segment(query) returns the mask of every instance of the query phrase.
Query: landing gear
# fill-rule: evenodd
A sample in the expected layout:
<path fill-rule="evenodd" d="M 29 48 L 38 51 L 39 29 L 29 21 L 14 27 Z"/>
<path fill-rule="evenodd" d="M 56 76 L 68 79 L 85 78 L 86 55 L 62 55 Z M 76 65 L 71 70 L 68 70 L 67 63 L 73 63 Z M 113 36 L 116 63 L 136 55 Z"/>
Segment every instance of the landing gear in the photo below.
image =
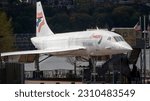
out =
<path fill-rule="evenodd" d="M 36 55 L 35 60 L 35 68 L 38 73 L 40 71 L 39 66 L 39 55 Z"/>
<path fill-rule="evenodd" d="M 39 61 L 40 55 L 38 53 L 35 57 L 35 69 L 36 69 L 33 74 L 33 78 L 37 79 L 41 79 L 43 77 L 43 73 L 44 72 L 40 71 L 40 68 L 39 63 L 40 63 L 47 59 L 51 57 L 51 55 L 48 56 L 42 60 Z"/>
<path fill-rule="evenodd" d="M 33 78 L 36 79 L 40 79 L 40 73 L 39 60 L 39 55 L 36 55 L 35 58 L 35 69 L 36 69 L 33 73 Z"/>

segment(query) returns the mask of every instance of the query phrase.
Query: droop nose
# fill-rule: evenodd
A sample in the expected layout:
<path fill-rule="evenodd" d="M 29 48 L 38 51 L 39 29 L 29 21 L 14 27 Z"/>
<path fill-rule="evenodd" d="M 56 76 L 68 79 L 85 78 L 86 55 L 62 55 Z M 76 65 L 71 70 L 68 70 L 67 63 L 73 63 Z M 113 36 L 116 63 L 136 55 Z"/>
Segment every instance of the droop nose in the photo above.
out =
<path fill-rule="evenodd" d="M 126 48 L 128 49 L 126 50 L 132 51 L 134 49 L 130 46 Z"/>
<path fill-rule="evenodd" d="M 132 51 L 133 49 L 132 48 L 128 43 L 124 42 L 125 43 L 120 43 L 120 45 L 119 45 L 121 50 L 128 52 L 128 51 Z"/>
<path fill-rule="evenodd" d="M 119 51 L 121 53 L 127 53 L 133 50 L 132 48 L 128 43 L 124 42 L 119 42 L 121 43 L 117 43 L 115 46 L 117 47 L 115 47 L 117 51 Z"/>
<path fill-rule="evenodd" d="M 120 49 L 126 51 L 132 51 L 133 50 L 131 46 L 127 45 L 129 46 L 120 46 Z"/>

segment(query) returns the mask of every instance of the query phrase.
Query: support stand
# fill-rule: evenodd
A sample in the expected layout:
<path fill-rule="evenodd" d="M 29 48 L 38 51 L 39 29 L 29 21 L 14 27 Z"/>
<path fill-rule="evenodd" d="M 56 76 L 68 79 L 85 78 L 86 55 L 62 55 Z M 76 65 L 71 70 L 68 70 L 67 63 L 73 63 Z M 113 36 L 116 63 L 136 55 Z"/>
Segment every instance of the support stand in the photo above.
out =
<path fill-rule="evenodd" d="M 97 74 L 96 69 L 96 58 L 94 57 L 90 57 L 89 62 L 90 69 L 92 70 L 91 77 L 91 79 L 92 83 L 96 83 L 96 78 Z"/>
<path fill-rule="evenodd" d="M 74 75 L 76 79 L 76 71 L 77 65 L 76 64 L 77 60 L 76 62 L 76 58 L 75 56 L 74 67 Z"/>
<path fill-rule="evenodd" d="M 34 77 L 35 79 L 39 79 L 43 77 L 43 73 L 44 72 L 40 71 L 40 68 L 39 63 L 40 63 L 52 56 L 52 55 L 47 56 L 47 57 L 40 61 L 39 62 L 39 57 L 40 57 L 38 53 L 35 57 L 35 67 L 36 71 L 34 71 Z"/>
<path fill-rule="evenodd" d="M 35 60 L 35 65 L 36 71 L 40 71 L 39 66 L 39 55 L 36 55 Z"/>
<path fill-rule="evenodd" d="M 0 68 L 2 68 L 2 63 L 1 52 L 0 55 Z"/>
<path fill-rule="evenodd" d="M 33 74 L 35 79 L 40 79 L 40 75 L 39 62 L 39 55 L 36 55 L 35 60 L 35 66 L 36 72 L 35 70 Z"/>

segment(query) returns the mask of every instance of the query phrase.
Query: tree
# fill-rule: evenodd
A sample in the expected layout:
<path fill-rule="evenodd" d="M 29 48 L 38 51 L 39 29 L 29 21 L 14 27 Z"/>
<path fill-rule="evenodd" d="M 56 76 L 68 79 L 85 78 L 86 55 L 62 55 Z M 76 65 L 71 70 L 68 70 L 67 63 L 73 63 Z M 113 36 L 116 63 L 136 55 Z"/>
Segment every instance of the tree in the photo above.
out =
<path fill-rule="evenodd" d="M 131 27 L 132 23 L 131 25 L 132 20 L 131 22 L 132 15 L 133 17 L 136 12 L 133 7 L 127 6 L 119 6 L 121 7 L 114 8 L 113 12 L 112 13 L 114 23 L 115 21 L 115 26 L 117 27 L 121 27 L 119 26 L 124 27 Z"/>
<path fill-rule="evenodd" d="M 106 13 L 98 13 L 94 15 L 94 19 L 97 20 L 95 22 L 96 26 L 100 27 L 101 28 L 108 28 L 109 29 L 112 25 L 113 21 L 112 23 L 111 15 Z"/>
<path fill-rule="evenodd" d="M 7 0 L 10 5 L 15 4 L 21 2 L 21 0 Z"/>
<path fill-rule="evenodd" d="M 15 18 L 15 22 L 13 22 L 13 23 L 15 27 L 14 26 L 14 31 L 17 33 L 35 33 L 35 19 L 32 17 L 24 15 L 25 16 L 19 16 Z"/>
<path fill-rule="evenodd" d="M 71 25 L 73 30 L 75 31 L 80 30 L 85 30 L 89 28 L 91 28 L 95 25 L 93 20 L 92 16 L 89 15 L 85 13 L 76 13 L 72 14 L 72 16 L 70 18 Z"/>
<path fill-rule="evenodd" d="M 48 20 L 47 20 L 51 26 L 50 27 L 53 31 L 57 33 L 61 32 L 65 32 L 69 31 L 70 26 L 69 17 L 68 15 L 64 13 L 59 13 L 61 14 L 56 14 L 56 15 L 52 17 L 50 21 Z"/>
<path fill-rule="evenodd" d="M 13 46 L 14 40 L 14 39 L 12 35 L 13 31 L 13 29 L 11 25 L 11 19 L 8 19 L 6 13 L 1 11 L 0 12 L 0 37 L 1 35 L 0 42 L 0 48 L 1 52 L 8 51 L 12 50 L 14 45 Z"/>

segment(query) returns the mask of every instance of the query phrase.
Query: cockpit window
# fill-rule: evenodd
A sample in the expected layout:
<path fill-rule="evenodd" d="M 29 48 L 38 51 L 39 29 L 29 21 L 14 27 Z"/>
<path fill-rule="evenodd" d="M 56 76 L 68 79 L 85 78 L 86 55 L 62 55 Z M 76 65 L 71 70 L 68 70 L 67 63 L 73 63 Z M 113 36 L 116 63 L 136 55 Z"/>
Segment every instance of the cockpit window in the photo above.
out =
<path fill-rule="evenodd" d="M 115 41 L 118 42 L 119 41 L 117 37 L 114 37 Z"/>
<path fill-rule="evenodd" d="M 123 40 L 121 41 L 126 41 L 122 38 L 124 37 L 119 37 Z"/>
<path fill-rule="evenodd" d="M 107 40 L 111 40 L 111 36 L 110 38 L 109 36 Z"/>
<path fill-rule="evenodd" d="M 115 41 L 117 42 L 124 41 L 124 39 L 120 36 L 114 36 Z"/>

